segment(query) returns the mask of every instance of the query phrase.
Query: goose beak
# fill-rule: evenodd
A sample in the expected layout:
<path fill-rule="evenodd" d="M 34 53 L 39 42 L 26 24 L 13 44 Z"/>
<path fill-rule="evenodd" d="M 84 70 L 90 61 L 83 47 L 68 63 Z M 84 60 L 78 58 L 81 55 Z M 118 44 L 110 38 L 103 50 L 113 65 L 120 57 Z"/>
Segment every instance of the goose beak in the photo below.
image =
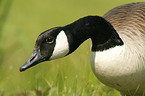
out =
<path fill-rule="evenodd" d="M 46 61 L 44 59 L 40 54 L 39 50 L 37 49 L 35 50 L 34 50 L 29 58 L 26 62 L 26 63 L 21 66 L 20 68 L 20 72 L 24 71 L 29 68 L 43 61 Z"/>

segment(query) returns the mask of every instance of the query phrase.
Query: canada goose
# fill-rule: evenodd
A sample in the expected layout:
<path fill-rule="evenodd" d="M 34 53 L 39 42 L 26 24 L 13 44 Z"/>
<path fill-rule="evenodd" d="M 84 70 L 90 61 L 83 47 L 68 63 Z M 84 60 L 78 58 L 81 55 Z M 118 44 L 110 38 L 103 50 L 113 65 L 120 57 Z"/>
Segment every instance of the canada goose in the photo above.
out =
<path fill-rule="evenodd" d="M 102 17 L 98 16 L 88 16 L 80 19 L 70 24 L 63 27 L 56 27 L 48 30 L 40 34 L 37 39 L 36 42 L 33 53 L 25 64 L 20 67 L 20 71 L 23 71 L 41 62 L 50 60 L 66 56 L 75 51 L 86 39 L 90 38 L 92 42 L 91 55 L 91 67 L 94 73 L 99 80 L 103 83 L 109 86 L 118 90 L 122 93 L 122 96 L 142 96 L 145 92 L 145 20 L 145 2 L 138 3 L 132 3 L 124 5 L 119 6 L 113 9 L 107 13 Z"/>

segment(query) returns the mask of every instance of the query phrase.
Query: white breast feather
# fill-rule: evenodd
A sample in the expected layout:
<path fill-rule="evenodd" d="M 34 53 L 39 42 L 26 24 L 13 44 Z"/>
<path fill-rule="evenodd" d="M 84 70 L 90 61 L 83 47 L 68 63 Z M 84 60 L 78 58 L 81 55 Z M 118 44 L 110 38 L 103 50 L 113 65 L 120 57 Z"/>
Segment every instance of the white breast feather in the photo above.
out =
<path fill-rule="evenodd" d="M 138 54 L 135 53 L 134 50 L 130 50 L 125 47 L 125 45 L 121 46 L 117 46 L 113 48 L 107 49 L 109 50 L 95 52 L 91 52 L 91 66 L 94 73 L 99 80 L 105 84 L 111 87 L 115 88 L 119 90 L 126 91 L 134 90 L 139 86 L 141 87 L 139 88 L 144 88 L 144 86 L 140 86 L 141 84 L 145 84 L 145 67 L 142 65 L 144 65 L 140 59 L 138 55 Z"/>

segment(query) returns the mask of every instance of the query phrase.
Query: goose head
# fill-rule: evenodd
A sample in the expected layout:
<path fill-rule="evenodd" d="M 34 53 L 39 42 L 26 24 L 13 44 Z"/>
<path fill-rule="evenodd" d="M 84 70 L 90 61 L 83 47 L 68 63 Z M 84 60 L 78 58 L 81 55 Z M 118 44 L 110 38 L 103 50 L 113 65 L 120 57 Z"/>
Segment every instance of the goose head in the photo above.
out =
<path fill-rule="evenodd" d="M 35 65 L 41 63 L 39 62 L 47 61 L 58 58 L 66 56 L 69 52 L 69 47 L 68 40 L 66 34 L 62 29 L 62 27 L 57 27 L 50 29 L 40 34 L 37 39 L 35 44 L 34 49 L 31 55 L 24 65 L 23 64 L 20 68 L 20 71 L 23 71 Z"/>
<path fill-rule="evenodd" d="M 111 47 L 113 47 L 117 45 L 122 45 L 123 43 L 119 36 L 116 32 L 112 25 L 103 18 L 98 16 L 88 16 L 83 18 L 82 18 L 68 25 L 61 27 L 56 27 L 48 30 L 40 34 L 37 39 L 35 45 L 34 49 L 29 59 L 27 60 L 25 64 L 20 67 L 20 71 L 23 71 L 35 65 L 41 63 L 39 62 L 47 61 L 55 59 L 66 56 L 73 52 L 78 48 L 80 44 L 86 40 L 86 39 L 91 38 L 93 44 L 92 47 L 92 51 L 94 51 L 105 50 Z"/>

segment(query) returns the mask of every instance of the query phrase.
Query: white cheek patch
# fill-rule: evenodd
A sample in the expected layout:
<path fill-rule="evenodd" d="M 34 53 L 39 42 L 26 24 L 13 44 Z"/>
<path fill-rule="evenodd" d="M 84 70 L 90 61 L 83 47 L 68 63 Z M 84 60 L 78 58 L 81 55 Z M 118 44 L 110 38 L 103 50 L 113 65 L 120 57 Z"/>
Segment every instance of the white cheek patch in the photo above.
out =
<path fill-rule="evenodd" d="M 50 60 L 58 58 L 63 57 L 68 54 L 69 50 L 68 38 L 67 37 L 64 31 L 62 30 L 57 36 L 56 40 L 56 44 L 54 48 L 54 50 L 51 57 L 50 56 Z"/>

